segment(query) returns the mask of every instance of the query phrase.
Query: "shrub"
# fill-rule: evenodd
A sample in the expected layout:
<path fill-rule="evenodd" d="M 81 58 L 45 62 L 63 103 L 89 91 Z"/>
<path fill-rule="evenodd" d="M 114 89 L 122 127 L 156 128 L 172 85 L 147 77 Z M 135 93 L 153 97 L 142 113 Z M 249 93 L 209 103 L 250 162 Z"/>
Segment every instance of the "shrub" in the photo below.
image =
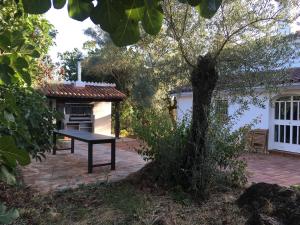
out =
<path fill-rule="evenodd" d="M 155 166 L 154 175 L 159 181 L 165 185 L 170 186 L 181 184 L 185 176 L 184 165 L 185 151 L 188 138 L 189 128 L 184 121 L 183 122 L 175 126 L 172 120 L 167 112 L 150 110 L 140 113 L 135 116 L 133 127 L 134 133 L 142 140 L 146 143 L 137 150 L 143 156 L 145 160 L 155 162 Z"/>
<path fill-rule="evenodd" d="M 174 124 L 168 113 L 161 111 L 149 110 L 145 112 L 139 112 L 135 117 L 133 127 L 135 134 L 146 143 L 137 150 L 143 156 L 145 160 L 150 160 L 154 162 L 154 175 L 155 179 L 165 186 L 174 187 L 180 185 L 185 191 L 191 188 L 190 176 L 193 172 L 186 168 L 186 158 L 187 146 L 189 139 L 189 118 L 187 117 L 181 123 Z M 224 182 L 231 185 L 243 185 L 247 180 L 245 174 L 246 163 L 241 158 L 241 154 L 245 151 L 246 139 L 245 138 L 250 126 L 243 127 L 236 131 L 232 131 L 232 120 L 222 118 L 216 115 L 214 109 L 211 112 L 209 129 L 207 139 L 207 143 L 209 150 L 209 155 L 206 163 L 207 171 L 205 171 L 209 177 L 212 185 L 218 182 Z"/>
<path fill-rule="evenodd" d="M 54 128 L 53 121 L 55 114 L 49 108 L 45 97 L 41 95 L 31 88 L 24 88 L 16 86 L 8 86 L 0 85 L 0 136 L 4 136 L 7 135 L 13 137 L 14 140 L 18 149 L 26 151 L 34 158 L 40 159 L 44 156 L 44 152 L 51 150 L 52 142 L 51 135 Z"/>
<path fill-rule="evenodd" d="M 241 155 L 245 152 L 247 141 L 247 135 L 250 130 L 251 126 L 247 125 L 236 130 L 231 129 L 233 125 L 232 120 L 229 119 L 225 121 L 216 116 L 215 117 L 213 112 L 211 116 L 210 122 L 207 141 L 208 147 L 210 151 L 210 156 L 215 168 L 214 169 L 215 173 L 214 176 L 216 180 L 220 179 L 231 185 L 238 186 L 244 185 L 247 181 L 245 173 L 246 167 L 246 163 L 242 158 L 241 160 Z"/>

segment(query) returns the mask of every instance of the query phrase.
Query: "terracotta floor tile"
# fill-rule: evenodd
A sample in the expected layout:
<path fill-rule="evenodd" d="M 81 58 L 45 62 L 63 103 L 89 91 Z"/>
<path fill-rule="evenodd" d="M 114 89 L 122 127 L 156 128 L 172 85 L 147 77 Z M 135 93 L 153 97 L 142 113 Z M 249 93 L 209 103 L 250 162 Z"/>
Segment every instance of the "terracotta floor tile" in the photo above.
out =
<path fill-rule="evenodd" d="M 146 163 L 141 156 L 131 149 L 128 151 L 119 147 L 117 141 L 116 164 L 116 171 L 110 171 L 110 166 L 100 167 L 95 167 L 92 174 L 87 174 L 87 144 L 77 141 L 75 143 L 75 152 L 73 155 L 68 151 L 58 151 L 56 155 L 48 154 L 45 160 L 41 162 L 34 161 L 29 165 L 21 169 L 25 184 L 42 193 L 66 188 L 75 187 L 81 184 L 100 182 L 107 182 L 120 180 L 143 167 Z M 94 163 L 99 163 L 110 162 L 110 145 L 94 145 Z M 130 146 L 130 142 L 129 144 L 125 146 Z"/>

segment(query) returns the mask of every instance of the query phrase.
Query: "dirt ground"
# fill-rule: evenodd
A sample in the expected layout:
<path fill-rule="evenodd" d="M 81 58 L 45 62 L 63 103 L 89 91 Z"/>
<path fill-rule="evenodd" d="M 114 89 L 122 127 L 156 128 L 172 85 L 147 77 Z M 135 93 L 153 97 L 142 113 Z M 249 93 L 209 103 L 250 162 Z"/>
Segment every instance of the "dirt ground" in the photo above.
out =
<path fill-rule="evenodd" d="M 6 201 L 8 206 L 19 208 L 21 216 L 14 224 L 17 225 L 50 225 L 68 225 L 72 224 L 77 225 L 85 225 L 89 224 L 106 225 L 194 225 L 198 224 L 205 225 L 236 225 L 245 224 L 245 219 L 242 214 L 236 203 L 237 196 L 241 194 L 241 190 L 223 189 L 213 191 L 209 199 L 203 202 L 197 203 L 180 191 L 168 192 L 162 192 L 142 190 L 126 182 L 121 182 L 112 184 L 92 184 L 78 187 L 79 188 L 56 192 L 51 194 L 43 195 L 36 194 L 32 189 L 22 187 L 24 186 L 8 187 L 0 184 L 0 201 Z"/>

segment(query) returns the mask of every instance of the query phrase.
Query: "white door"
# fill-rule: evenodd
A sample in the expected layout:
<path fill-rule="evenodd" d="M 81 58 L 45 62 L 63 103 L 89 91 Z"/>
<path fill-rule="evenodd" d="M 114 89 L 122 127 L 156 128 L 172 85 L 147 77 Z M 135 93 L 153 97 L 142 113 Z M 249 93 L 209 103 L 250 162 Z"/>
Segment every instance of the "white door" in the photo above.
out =
<path fill-rule="evenodd" d="M 270 148 L 273 149 L 281 150 L 300 153 L 300 96 L 286 96 L 276 99 L 271 115 L 273 118 L 270 129 Z"/>

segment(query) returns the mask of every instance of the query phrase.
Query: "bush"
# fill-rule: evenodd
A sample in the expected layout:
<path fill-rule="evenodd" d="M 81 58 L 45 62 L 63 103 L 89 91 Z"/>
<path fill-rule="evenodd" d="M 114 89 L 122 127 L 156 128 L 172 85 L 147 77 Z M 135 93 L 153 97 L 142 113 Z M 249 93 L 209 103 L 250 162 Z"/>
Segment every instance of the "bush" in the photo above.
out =
<path fill-rule="evenodd" d="M 251 126 L 247 125 L 236 130 L 232 129 L 234 123 L 229 117 L 226 121 L 222 119 L 213 112 L 211 114 L 207 141 L 211 159 L 214 164 L 215 178 L 217 180 L 221 179 L 223 181 L 228 184 L 236 186 L 242 186 L 247 182 L 247 178 L 245 174 L 246 166 L 246 162 L 241 159 L 241 155 L 245 152 L 246 148 L 247 140 L 247 135 L 250 130 Z"/>
<path fill-rule="evenodd" d="M 194 171 L 190 171 L 186 168 L 187 150 L 187 146 L 189 139 L 189 119 L 187 118 L 180 123 L 174 124 L 168 113 L 161 111 L 150 110 L 145 112 L 141 112 L 135 116 L 133 127 L 135 134 L 146 143 L 137 150 L 145 159 L 154 163 L 154 176 L 157 181 L 166 186 L 175 187 L 179 185 L 185 190 L 189 190 L 191 186 L 189 176 Z M 245 174 L 246 163 L 240 157 L 245 150 L 246 140 L 246 135 L 249 129 L 249 125 L 232 132 L 232 124 L 230 119 L 226 120 L 222 119 L 212 110 L 207 139 L 207 143 L 209 151 L 209 155 L 206 162 L 207 172 L 210 177 L 211 184 L 215 184 L 221 182 L 231 185 L 243 185 L 247 180 Z"/>
<path fill-rule="evenodd" d="M 12 136 L 18 149 L 26 151 L 34 158 L 40 159 L 44 156 L 44 152 L 51 150 L 52 142 L 51 135 L 54 128 L 53 121 L 55 114 L 49 108 L 45 97 L 41 95 L 31 88 L 24 88 L 16 86 L 8 86 L 0 85 L 0 136 Z"/>
<path fill-rule="evenodd" d="M 175 186 L 179 184 L 183 185 L 185 175 L 184 166 L 185 151 L 189 132 L 189 128 L 185 122 L 175 125 L 167 112 L 150 110 L 140 113 L 135 116 L 133 127 L 134 133 L 142 140 L 147 143 L 137 150 L 147 161 L 152 160 L 155 164 L 155 168 L 154 175 L 158 180 L 161 183 L 168 186 Z"/>

